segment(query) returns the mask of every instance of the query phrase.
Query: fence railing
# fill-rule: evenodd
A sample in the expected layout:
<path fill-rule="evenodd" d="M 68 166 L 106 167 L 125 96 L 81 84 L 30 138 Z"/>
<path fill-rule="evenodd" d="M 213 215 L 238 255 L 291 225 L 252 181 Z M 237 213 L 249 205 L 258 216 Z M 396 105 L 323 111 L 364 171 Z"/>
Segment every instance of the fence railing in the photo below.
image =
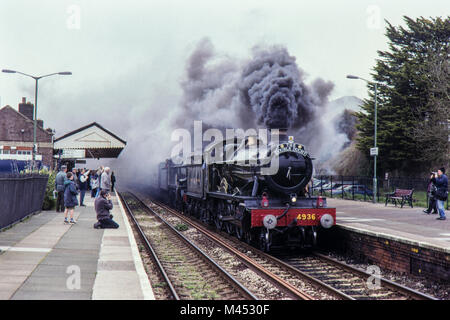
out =
<path fill-rule="evenodd" d="M 347 200 L 373 201 L 373 177 L 359 176 L 329 176 L 317 176 L 313 177 L 311 190 L 313 195 L 320 195 L 334 198 L 349 199 Z M 386 194 L 395 191 L 396 188 L 405 189 L 414 189 L 413 197 L 415 206 L 428 207 L 428 195 L 427 190 L 429 182 L 429 178 L 419 179 L 421 178 L 410 178 L 394 177 L 387 179 L 377 178 L 377 202 L 384 202 Z M 449 210 L 449 202 L 447 198 L 446 209 Z"/>
<path fill-rule="evenodd" d="M 39 212 L 42 208 L 46 188 L 48 179 L 48 175 L 32 174 L 25 175 L 17 174 L 0 174 L 0 230 L 13 224 L 32 214 Z"/>

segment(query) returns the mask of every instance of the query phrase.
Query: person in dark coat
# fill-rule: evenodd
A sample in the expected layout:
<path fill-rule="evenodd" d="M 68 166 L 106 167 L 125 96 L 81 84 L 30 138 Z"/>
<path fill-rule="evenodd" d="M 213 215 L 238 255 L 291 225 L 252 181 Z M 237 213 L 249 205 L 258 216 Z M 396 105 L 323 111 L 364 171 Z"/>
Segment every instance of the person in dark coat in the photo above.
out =
<path fill-rule="evenodd" d="M 99 197 L 96 198 L 95 203 L 95 209 L 97 214 L 97 218 L 98 222 L 94 224 L 94 228 L 99 229 L 107 228 L 111 228 L 115 229 L 120 226 L 112 219 L 114 217 L 110 214 L 110 210 L 114 207 L 113 206 L 109 192 L 109 191 L 102 189 L 100 193 Z"/>
<path fill-rule="evenodd" d="M 90 175 L 91 193 L 91 198 L 92 198 L 96 197 L 97 191 L 97 190 L 99 187 L 99 178 L 97 174 L 98 173 L 94 171 L 94 173 Z"/>
<path fill-rule="evenodd" d="M 432 181 L 435 185 L 437 189 L 435 193 L 435 195 L 437 202 L 437 206 L 439 213 L 440 217 L 436 219 L 439 220 L 446 220 L 444 205 L 444 203 L 447 199 L 448 195 L 448 179 L 446 175 L 445 174 L 445 168 L 443 167 L 437 171 L 437 176 L 433 174 L 432 177 Z"/>
<path fill-rule="evenodd" d="M 88 177 L 89 171 L 86 172 L 85 169 L 81 169 L 81 174 L 80 172 L 78 187 L 79 185 L 80 195 L 80 206 L 85 206 L 83 202 L 84 202 L 84 200 L 85 194 L 88 188 Z"/>
<path fill-rule="evenodd" d="M 76 223 L 73 218 L 74 213 L 74 209 L 78 204 L 77 194 L 78 194 L 77 188 L 74 182 L 74 177 L 73 173 L 69 172 L 67 174 L 67 179 L 64 183 L 65 188 L 64 191 L 64 204 L 66 208 L 65 213 L 65 218 L 64 222 L 67 223 L 75 224 Z M 68 214 L 70 210 L 70 223 L 68 220 Z"/>
<path fill-rule="evenodd" d="M 111 192 L 114 192 L 114 187 L 116 179 L 115 174 L 114 176 L 114 171 L 112 171 L 110 179 L 111 179 Z"/>
<path fill-rule="evenodd" d="M 436 187 L 432 181 L 432 179 L 431 177 L 427 188 L 428 202 L 428 208 L 422 211 L 428 214 L 433 213 L 433 214 L 437 214 L 438 213 L 437 211 L 436 200 L 435 195 Z"/>
<path fill-rule="evenodd" d="M 57 191 L 56 212 L 63 212 L 65 211 L 64 200 L 64 183 L 67 178 L 67 168 L 64 164 L 56 176 L 55 181 L 55 190 Z"/>

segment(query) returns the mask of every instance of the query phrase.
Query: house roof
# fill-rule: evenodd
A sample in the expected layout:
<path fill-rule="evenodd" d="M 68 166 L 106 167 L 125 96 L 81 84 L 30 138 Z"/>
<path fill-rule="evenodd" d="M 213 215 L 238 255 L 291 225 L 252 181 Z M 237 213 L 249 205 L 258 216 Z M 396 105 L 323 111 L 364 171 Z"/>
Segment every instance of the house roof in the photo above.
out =
<path fill-rule="evenodd" d="M 5 107 L 0 108 L 0 112 L 10 110 L 14 111 L 15 114 L 21 117 L 27 122 L 31 124 L 34 124 L 34 120 L 30 119 L 24 115 L 14 108 L 8 105 L 4 106 Z M 48 131 L 42 127 L 37 123 L 37 129 L 38 129 L 50 135 L 54 134 L 53 133 Z"/>
<path fill-rule="evenodd" d="M 95 126 L 102 130 L 113 137 L 120 141 L 124 144 L 126 145 L 126 141 L 122 139 L 96 122 L 92 122 L 92 123 L 72 131 L 60 137 L 55 139 L 54 142 L 56 142 L 63 139 L 87 129 Z"/>

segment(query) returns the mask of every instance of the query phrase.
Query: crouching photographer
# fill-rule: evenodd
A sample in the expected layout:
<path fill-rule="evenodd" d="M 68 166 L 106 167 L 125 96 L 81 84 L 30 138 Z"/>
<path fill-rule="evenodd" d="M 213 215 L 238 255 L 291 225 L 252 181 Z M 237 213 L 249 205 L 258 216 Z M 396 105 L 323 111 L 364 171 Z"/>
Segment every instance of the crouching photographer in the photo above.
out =
<path fill-rule="evenodd" d="M 445 212 L 444 207 L 444 203 L 447 199 L 448 195 L 448 179 L 446 175 L 445 174 L 445 168 L 441 168 L 437 171 L 437 175 L 433 174 L 431 179 L 432 183 L 436 185 L 436 190 L 434 196 L 436 198 L 437 206 L 439 213 L 440 217 L 436 219 L 439 220 L 446 220 Z"/>

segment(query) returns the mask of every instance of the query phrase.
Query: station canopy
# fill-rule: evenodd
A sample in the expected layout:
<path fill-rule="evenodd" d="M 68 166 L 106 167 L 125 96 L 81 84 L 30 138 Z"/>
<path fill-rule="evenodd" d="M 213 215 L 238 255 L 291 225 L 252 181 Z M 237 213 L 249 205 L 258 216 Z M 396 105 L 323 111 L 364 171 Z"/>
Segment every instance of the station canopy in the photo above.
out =
<path fill-rule="evenodd" d="M 126 145 L 126 141 L 120 138 L 116 135 L 95 122 L 70 132 L 54 140 L 54 149 L 56 154 L 60 154 L 62 159 L 107 158 L 117 158 Z"/>

